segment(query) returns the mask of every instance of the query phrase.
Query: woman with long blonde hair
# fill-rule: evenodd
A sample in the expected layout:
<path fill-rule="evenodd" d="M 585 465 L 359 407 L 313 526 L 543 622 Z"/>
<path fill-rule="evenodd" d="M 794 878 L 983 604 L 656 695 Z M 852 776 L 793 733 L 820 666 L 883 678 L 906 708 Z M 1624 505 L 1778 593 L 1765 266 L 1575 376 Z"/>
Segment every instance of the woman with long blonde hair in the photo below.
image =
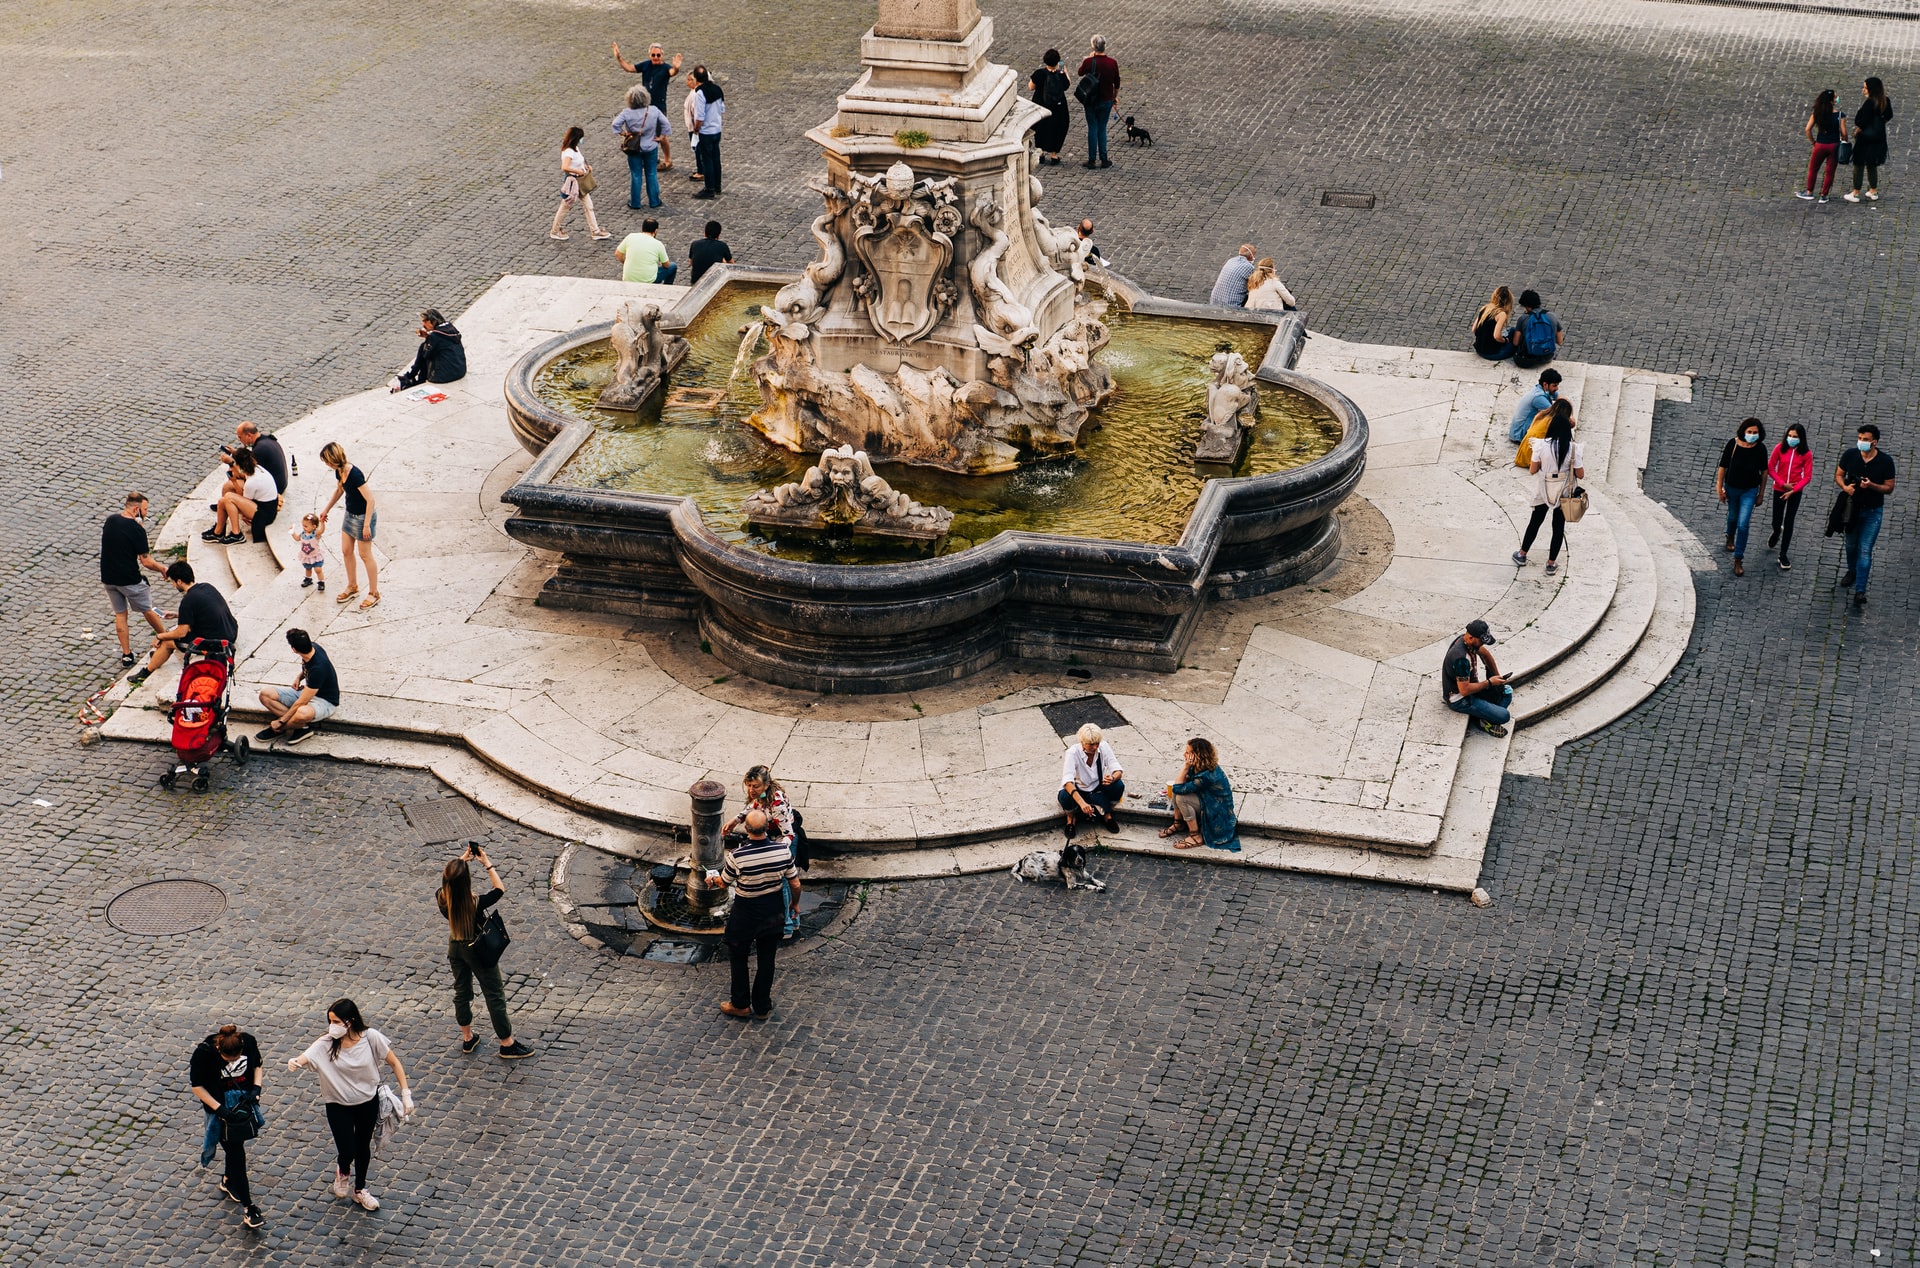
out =
<path fill-rule="evenodd" d="M 1473 334 L 1475 352 L 1484 359 L 1499 360 L 1512 356 L 1514 351 L 1512 339 L 1514 297 L 1508 285 L 1499 285 L 1492 293 L 1487 303 L 1482 306 L 1474 319 Z"/>
<path fill-rule="evenodd" d="M 358 607 L 363 611 L 376 607 L 380 601 L 377 566 L 372 545 L 377 525 L 377 514 L 372 493 L 367 488 L 366 478 L 359 468 L 350 464 L 342 447 L 336 442 L 328 442 L 321 451 L 321 459 L 335 474 L 338 484 L 319 516 L 324 532 L 329 513 L 337 501 L 345 498 L 345 516 L 342 527 L 341 549 L 347 580 L 347 589 L 335 598 L 337 603 L 344 605 L 360 595 L 356 566 L 356 552 L 367 573 L 368 594 Z"/>
<path fill-rule="evenodd" d="M 1276 276 L 1274 262 L 1270 257 L 1264 257 L 1257 261 L 1255 271 L 1248 277 L 1248 297 L 1245 307 L 1251 310 L 1282 311 L 1297 308 L 1297 302 L 1292 294 Z"/>

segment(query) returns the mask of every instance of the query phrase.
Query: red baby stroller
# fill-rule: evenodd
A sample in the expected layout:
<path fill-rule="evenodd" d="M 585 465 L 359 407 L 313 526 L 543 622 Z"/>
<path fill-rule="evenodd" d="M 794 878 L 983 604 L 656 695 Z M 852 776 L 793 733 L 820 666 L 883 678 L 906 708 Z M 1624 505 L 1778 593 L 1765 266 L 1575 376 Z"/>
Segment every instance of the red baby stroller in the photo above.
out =
<path fill-rule="evenodd" d="M 245 764 L 251 747 L 246 737 L 228 741 L 229 689 L 233 666 L 233 645 L 225 640 L 197 639 L 186 650 L 184 667 L 170 715 L 172 724 L 171 744 L 179 761 L 158 779 L 161 787 L 172 790 L 181 776 L 192 773 L 191 789 L 202 794 L 209 788 L 209 764 L 222 751 L 230 752 L 237 763 Z"/>

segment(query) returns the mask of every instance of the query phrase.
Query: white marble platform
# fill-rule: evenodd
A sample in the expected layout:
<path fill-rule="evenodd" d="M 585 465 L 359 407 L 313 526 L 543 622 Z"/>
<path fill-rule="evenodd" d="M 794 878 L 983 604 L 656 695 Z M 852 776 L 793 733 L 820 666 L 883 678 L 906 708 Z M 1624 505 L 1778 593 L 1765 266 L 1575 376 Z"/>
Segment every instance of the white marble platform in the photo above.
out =
<path fill-rule="evenodd" d="M 291 752 L 427 766 L 464 794 L 530 825 L 632 854 L 671 848 L 660 833 L 688 820 L 687 786 L 709 776 L 734 786 L 747 765 L 770 763 L 818 837 L 857 851 L 832 866 L 848 875 L 920 875 L 984 869 L 1052 827 L 1062 741 L 1040 711 L 1050 702 L 1099 690 L 1128 722 L 1109 733 L 1127 769 L 1133 810 L 1174 772 L 1189 734 L 1213 738 L 1238 791 L 1245 852 L 1181 851 L 1176 856 L 1469 890 L 1475 884 L 1503 770 L 1550 773 L 1553 746 L 1611 720 L 1658 686 L 1685 645 L 1693 611 L 1685 531 L 1638 492 L 1657 398 L 1689 399 L 1684 376 L 1562 362 L 1597 496 L 1555 579 L 1508 562 L 1528 510 L 1530 482 L 1512 466 L 1504 429 L 1525 374 L 1463 354 L 1311 340 L 1298 367 L 1344 390 L 1370 417 L 1373 447 L 1340 562 L 1307 587 L 1209 611 L 1182 671 L 1164 675 L 1101 671 L 1084 683 L 1053 667 L 1013 666 L 958 686 L 894 697 L 816 697 L 744 681 L 696 650 L 687 632 L 533 606 L 553 562 L 507 538 L 499 495 L 530 462 L 507 430 L 500 387 L 509 363 L 536 343 L 665 289 L 586 279 L 506 277 L 461 317 L 471 373 L 432 405 L 376 389 L 275 429 L 301 466 L 271 546 L 211 547 L 197 539 L 214 476 L 182 504 L 160 541 L 186 541 L 197 572 L 229 593 L 241 625 L 240 704 L 295 675 L 283 631 L 301 625 L 329 650 L 347 691 L 338 723 Z M 379 513 L 382 605 L 365 614 L 300 588 L 288 531 L 332 490 L 317 451 L 333 440 L 367 473 Z M 1496 627 L 1501 666 L 1522 676 L 1515 738 L 1474 735 L 1441 701 L 1437 671 L 1445 643 L 1476 616 Z M 104 729 L 111 738 L 163 740 L 173 676 L 164 673 L 130 696 Z M 1142 825 L 1112 845 L 1158 852 L 1165 847 Z M 336 537 L 327 545 L 333 593 L 344 585 Z"/>

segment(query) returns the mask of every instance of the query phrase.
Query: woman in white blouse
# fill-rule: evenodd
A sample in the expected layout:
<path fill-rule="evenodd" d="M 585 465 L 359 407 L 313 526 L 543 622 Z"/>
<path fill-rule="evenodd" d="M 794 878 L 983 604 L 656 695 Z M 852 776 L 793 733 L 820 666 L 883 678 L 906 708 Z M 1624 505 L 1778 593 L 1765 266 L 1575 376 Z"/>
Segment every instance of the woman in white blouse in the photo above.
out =
<path fill-rule="evenodd" d="M 312 1069 L 318 1076 L 326 1106 L 326 1116 L 336 1146 L 335 1197 L 350 1197 L 368 1212 L 379 1209 L 380 1204 L 366 1188 L 373 1139 L 379 1116 L 380 1064 L 390 1066 L 400 1086 L 403 1115 L 413 1113 L 413 1099 L 406 1072 L 385 1035 L 367 1025 L 353 1000 L 343 998 L 335 1001 L 328 1010 L 328 1033 L 287 1063 L 290 1071 Z"/>
<path fill-rule="evenodd" d="M 579 148 L 584 135 L 582 127 L 569 127 L 565 136 L 561 157 L 562 174 L 561 201 L 550 230 L 550 239 L 566 240 L 571 236 L 563 229 L 570 210 L 577 203 L 583 207 L 587 226 L 593 239 L 602 240 L 613 236 L 598 225 L 591 196 L 594 185 L 591 167 L 585 161 Z"/>
<path fill-rule="evenodd" d="M 1248 296 L 1245 307 L 1254 310 L 1282 311 L 1296 308 L 1297 304 L 1294 296 L 1275 275 L 1274 263 L 1271 258 L 1262 258 L 1257 262 L 1255 270 L 1248 280 Z"/>

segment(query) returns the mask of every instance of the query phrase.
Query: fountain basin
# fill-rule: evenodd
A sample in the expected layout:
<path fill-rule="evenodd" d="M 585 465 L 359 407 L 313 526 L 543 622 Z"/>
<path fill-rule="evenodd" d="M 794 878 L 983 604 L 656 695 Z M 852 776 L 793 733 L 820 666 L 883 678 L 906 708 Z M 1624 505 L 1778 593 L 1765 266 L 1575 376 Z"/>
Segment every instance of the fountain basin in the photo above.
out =
<path fill-rule="evenodd" d="M 1361 411 L 1336 390 L 1288 369 L 1303 333 L 1298 314 L 1234 313 L 1150 297 L 1110 274 L 1098 282 L 1134 315 L 1268 327 L 1273 333 L 1258 363 L 1258 381 L 1308 398 L 1337 420 L 1341 435 L 1326 455 L 1283 471 L 1205 480 L 1175 541 L 1146 543 L 1012 529 L 937 558 L 854 564 L 768 554 L 718 531 L 692 496 L 569 485 L 563 473 L 596 433 L 594 423 L 559 412 L 536 391 L 536 377 L 550 363 L 605 336 L 605 327 L 588 327 L 535 348 L 509 372 L 505 394 L 515 433 L 540 457 L 504 499 L 518 509 L 506 529 L 517 541 L 564 556 L 539 598 L 542 605 L 696 621 L 716 656 L 731 668 L 780 685 L 817 691 L 882 692 L 910 690 L 972 674 L 1004 657 L 1121 666 L 1164 672 L 1176 669 L 1204 603 L 1268 592 L 1306 579 L 1330 564 L 1339 544 L 1332 512 L 1356 487 L 1364 467 L 1368 427 Z M 668 325 L 683 330 L 728 285 L 785 282 L 794 274 L 716 268 L 668 316 Z"/>

